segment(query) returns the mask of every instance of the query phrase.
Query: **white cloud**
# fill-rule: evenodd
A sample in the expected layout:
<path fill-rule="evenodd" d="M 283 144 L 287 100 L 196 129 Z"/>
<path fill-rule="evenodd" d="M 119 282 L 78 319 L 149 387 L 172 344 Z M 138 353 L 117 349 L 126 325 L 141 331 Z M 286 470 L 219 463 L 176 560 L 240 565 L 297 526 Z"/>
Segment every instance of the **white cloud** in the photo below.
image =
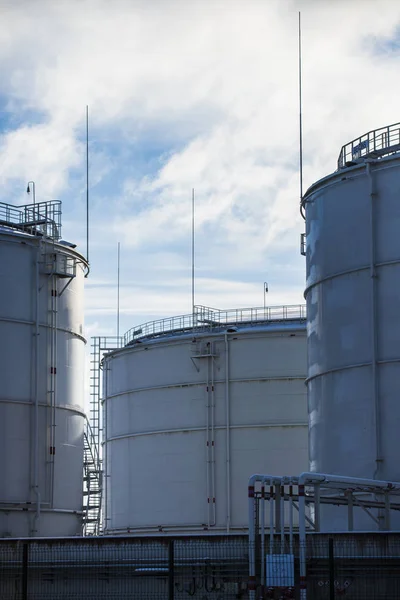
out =
<path fill-rule="evenodd" d="M 26 179 L 34 179 L 43 198 L 59 196 L 64 200 L 64 235 L 84 245 L 84 105 L 90 105 L 92 207 L 91 256 L 93 284 L 89 284 L 86 303 L 89 327 L 110 331 L 115 290 L 95 287 L 96 279 L 110 284 L 115 280 L 117 240 L 122 241 L 126 293 L 123 324 L 128 328 L 137 320 L 188 311 L 190 304 L 190 198 L 192 186 L 196 189 L 196 268 L 199 298 L 203 304 L 232 306 L 262 302 L 261 285 L 266 277 L 271 283 L 270 303 L 301 302 L 305 265 L 299 254 L 299 234 L 304 228 L 298 209 L 297 11 L 301 8 L 303 33 L 304 187 L 333 170 L 341 145 L 365 131 L 398 120 L 397 98 L 399 53 L 385 43 L 399 32 L 400 7 L 392 0 L 339 2 L 324 0 L 293 1 L 229 0 L 212 1 L 74 0 L 53 2 L 36 0 L 5 5 L 0 40 L 0 72 L 2 83 L 3 126 L 0 137 L 0 176 L 2 199 L 23 200 Z"/>

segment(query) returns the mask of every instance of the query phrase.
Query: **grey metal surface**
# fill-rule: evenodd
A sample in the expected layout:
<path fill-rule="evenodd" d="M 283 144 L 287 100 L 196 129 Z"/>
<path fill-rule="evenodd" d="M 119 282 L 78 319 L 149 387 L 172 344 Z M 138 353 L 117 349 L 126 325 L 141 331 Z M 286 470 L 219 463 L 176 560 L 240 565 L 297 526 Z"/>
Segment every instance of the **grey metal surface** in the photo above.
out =
<path fill-rule="evenodd" d="M 368 478 L 400 480 L 400 463 L 398 459 L 398 425 L 400 417 L 399 389 L 400 375 L 400 321 L 398 317 L 400 304 L 400 159 L 397 154 L 374 161 L 370 160 L 326 177 L 312 186 L 305 195 L 307 247 L 307 281 L 305 293 L 308 317 L 308 394 L 310 437 L 310 470 Z"/>

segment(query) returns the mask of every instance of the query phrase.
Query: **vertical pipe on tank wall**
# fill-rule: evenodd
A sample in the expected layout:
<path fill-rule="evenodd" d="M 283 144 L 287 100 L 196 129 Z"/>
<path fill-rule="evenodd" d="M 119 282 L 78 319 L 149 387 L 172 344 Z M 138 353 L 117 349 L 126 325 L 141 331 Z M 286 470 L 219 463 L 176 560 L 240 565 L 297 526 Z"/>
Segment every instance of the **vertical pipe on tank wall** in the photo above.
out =
<path fill-rule="evenodd" d="M 210 347 L 211 357 L 211 462 L 212 500 L 212 506 L 213 508 L 212 513 L 213 515 L 212 526 L 216 526 L 216 492 L 215 469 L 215 406 L 214 383 L 214 345 L 212 342 Z"/>
<path fill-rule="evenodd" d="M 374 202 L 376 194 L 371 168 L 371 162 L 368 161 L 366 165 L 366 172 L 369 180 L 370 198 L 370 266 L 371 288 L 371 320 L 372 342 L 372 356 L 371 360 L 372 370 L 372 388 L 375 416 L 376 463 L 376 468 L 373 476 L 376 480 L 380 478 L 380 473 L 382 460 L 381 451 L 381 432 L 380 421 L 381 423 L 380 412 L 378 383 L 377 360 L 377 331 L 376 298 L 376 281 L 377 277 L 375 263 L 375 235 L 374 212 Z"/>
<path fill-rule="evenodd" d="M 57 338 L 58 316 L 58 280 L 56 275 L 54 273 L 52 284 L 54 307 L 54 358 L 53 362 L 54 370 L 54 382 L 53 405 L 52 409 L 53 415 L 52 423 L 53 421 L 52 450 L 53 453 L 52 458 L 52 476 L 51 499 L 51 507 L 55 506 L 54 505 L 55 471 L 55 459 L 56 437 L 56 411 L 57 389 Z"/>
<path fill-rule="evenodd" d="M 104 505 L 104 509 L 103 522 L 104 520 L 103 532 L 106 533 L 108 526 L 109 517 L 108 516 L 108 493 L 109 488 L 108 483 L 111 476 L 111 469 L 108 464 L 108 446 L 107 442 L 108 438 L 108 422 L 107 407 L 108 387 L 107 375 L 108 371 L 108 361 L 103 361 L 103 389 L 101 395 L 99 394 L 99 415 L 102 408 L 102 427 L 103 431 L 101 447 L 100 444 L 98 448 L 100 464 L 100 476 L 103 483 Z M 100 361 L 98 368 L 100 371 Z"/>
<path fill-rule="evenodd" d="M 210 437 L 210 392 L 208 382 L 209 384 L 209 376 L 207 372 L 206 400 L 206 483 L 207 505 L 207 525 L 210 526 L 210 504 L 212 492 L 210 493 L 211 486 L 210 483 L 210 469 L 211 465 L 210 452 L 210 446 L 211 442 Z M 207 371 L 208 371 L 210 367 L 207 360 Z"/>
<path fill-rule="evenodd" d="M 35 268 L 35 354 L 35 388 L 34 392 L 35 398 L 34 423 L 34 483 L 33 490 L 36 497 L 36 509 L 34 523 L 33 533 L 36 534 L 39 528 L 41 505 L 41 497 L 39 485 L 39 320 L 40 316 L 39 307 L 39 292 L 40 288 L 39 269 L 39 261 L 41 249 L 41 242 L 39 241 L 36 251 Z"/>
<path fill-rule="evenodd" d="M 227 499 L 227 511 L 226 520 L 227 532 L 230 532 L 231 510 L 231 499 L 230 464 L 230 407 L 229 384 L 229 346 L 228 335 L 226 332 L 224 336 L 225 342 L 225 397 L 226 419 L 226 477 Z"/>

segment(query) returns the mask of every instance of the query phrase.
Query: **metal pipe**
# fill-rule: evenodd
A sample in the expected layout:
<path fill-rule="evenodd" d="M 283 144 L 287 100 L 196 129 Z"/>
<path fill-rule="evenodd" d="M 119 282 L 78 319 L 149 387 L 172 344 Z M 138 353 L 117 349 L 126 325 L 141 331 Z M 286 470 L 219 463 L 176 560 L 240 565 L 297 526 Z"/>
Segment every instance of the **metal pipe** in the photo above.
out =
<path fill-rule="evenodd" d="M 353 508 L 354 503 L 353 502 L 353 495 L 351 491 L 347 491 L 348 503 L 348 529 L 349 531 L 353 531 L 354 527 Z"/>
<path fill-rule="evenodd" d="M 210 524 L 210 491 L 211 487 L 210 482 L 210 471 L 211 467 L 210 462 L 210 403 L 209 378 L 207 373 L 206 399 L 206 483 L 207 505 L 207 521 L 208 527 Z M 209 364 L 207 364 L 207 369 L 209 369 Z"/>
<path fill-rule="evenodd" d="M 272 483 L 270 486 L 270 521 L 269 528 L 270 526 L 269 548 L 269 553 L 273 555 L 274 535 L 274 516 L 275 512 L 274 501 L 274 489 Z"/>
<path fill-rule="evenodd" d="M 40 333 L 39 328 L 39 317 L 40 319 L 39 302 L 40 279 L 39 270 L 39 263 L 41 248 L 41 242 L 39 241 L 36 252 L 35 275 L 35 309 L 36 313 L 35 318 L 35 388 L 34 433 L 34 483 L 33 490 L 36 496 L 36 509 L 33 533 L 37 534 L 39 528 L 41 505 L 41 496 L 39 484 L 39 337 Z"/>
<path fill-rule="evenodd" d="M 229 348 L 228 335 L 226 331 L 224 335 L 225 343 L 225 397 L 226 419 L 226 478 L 227 500 L 227 508 L 226 523 L 227 533 L 230 529 L 231 513 L 231 498 L 230 465 L 230 407 L 229 384 Z"/>
<path fill-rule="evenodd" d="M 355 487 L 370 487 L 390 490 L 391 491 L 400 491 L 400 482 L 395 482 L 361 478 L 342 476 L 338 476 L 330 474 L 304 472 L 296 479 L 299 485 L 303 485 L 317 483 L 336 483 L 346 485 L 352 485 Z"/>
<path fill-rule="evenodd" d="M 100 445 L 98 442 L 99 464 L 100 475 L 104 489 L 104 531 L 107 527 L 108 521 L 108 488 L 109 479 L 111 476 L 108 472 L 108 417 L 107 413 L 108 385 L 108 376 L 107 378 L 108 369 L 107 362 L 105 362 L 103 374 L 103 392 L 102 396 L 103 400 L 100 400 L 100 390 L 99 393 L 99 420 L 102 412 L 102 420 L 103 438 Z M 99 365 L 99 371 L 100 369 L 100 363 Z M 100 427 L 100 421 L 99 423 L 99 429 Z"/>
<path fill-rule="evenodd" d="M 320 484 L 316 484 L 314 487 L 314 527 L 315 531 L 319 532 L 320 530 Z"/>
<path fill-rule="evenodd" d="M 210 346 L 211 354 L 211 472 L 212 494 L 212 503 L 213 511 L 212 509 L 213 519 L 211 525 L 214 526 L 216 525 L 216 487 L 215 464 L 215 405 L 214 382 L 214 347 L 212 342 Z"/>
<path fill-rule="evenodd" d="M 265 549 L 265 487 L 266 486 L 262 485 L 261 490 L 261 501 L 260 499 L 261 505 L 261 585 L 264 586 L 265 584 L 265 567 L 264 563 Z"/>
<path fill-rule="evenodd" d="M 58 314 L 58 301 L 57 297 L 58 289 L 58 283 L 57 276 L 53 274 L 54 296 L 54 360 L 53 364 L 55 369 L 54 382 L 53 405 L 53 452 L 52 471 L 52 475 L 51 506 L 54 506 L 54 499 L 55 477 L 55 459 L 56 437 L 56 412 L 57 390 L 57 336 Z"/>
<path fill-rule="evenodd" d="M 307 596 L 306 577 L 306 532 L 305 497 L 305 487 L 303 483 L 300 483 L 301 476 L 300 475 L 298 488 L 299 528 L 299 538 L 300 570 L 300 600 L 306 600 Z"/>
<path fill-rule="evenodd" d="M 284 526 L 284 485 L 282 485 L 280 489 L 280 518 L 281 516 L 280 529 L 281 551 L 282 555 L 284 552 L 285 540 L 284 533 L 285 535 Z"/>
<path fill-rule="evenodd" d="M 373 400 L 375 412 L 375 434 L 376 454 L 375 458 L 376 466 L 374 473 L 374 478 L 379 476 L 383 459 L 382 460 L 381 437 L 381 421 L 379 397 L 377 363 L 378 343 L 377 324 L 376 301 L 376 283 L 377 275 L 375 265 L 375 233 L 374 210 L 374 201 L 376 194 L 371 168 L 371 162 L 367 160 L 366 167 L 366 171 L 370 186 L 370 266 L 371 288 L 371 317 L 372 339 L 372 355 L 371 359 L 372 371 L 372 386 Z"/>
<path fill-rule="evenodd" d="M 257 481 L 258 475 L 254 475 L 249 479 L 248 494 L 248 511 L 249 533 L 248 537 L 249 549 L 249 580 L 248 587 L 250 600 L 255 600 L 256 587 L 255 564 L 255 521 L 254 517 L 255 511 L 255 501 L 254 497 L 255 487 L 255 482 Z"/>
<path fill-rule="evenodd" d="M 289 487 L 289 540 L 290 554 L 293 554 L 293 487 L 291 484 Z"/>

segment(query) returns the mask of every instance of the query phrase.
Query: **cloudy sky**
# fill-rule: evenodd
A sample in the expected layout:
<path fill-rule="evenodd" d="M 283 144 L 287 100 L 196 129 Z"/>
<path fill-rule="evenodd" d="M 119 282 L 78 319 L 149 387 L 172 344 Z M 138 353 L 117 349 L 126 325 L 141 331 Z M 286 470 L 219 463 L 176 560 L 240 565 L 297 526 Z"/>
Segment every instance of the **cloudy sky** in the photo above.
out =
<path fill-rule="evenodd" d="M 121 331 L 148 320 L 191 312 L 191 189 L 196 189 L 196 303 L 223 308 L 263 305 L 263 281 L 269 281 L 269 305 L 302 303 L 306 264 L 299 252 L 299 238 L 305 227 L 299 214 L 298 135 L 298 10 L 302 12 L 303 48 L 304 156 L 304 186 L 334 170 L 340 146 L 368 130 L 399 121 L 400 61 L 400 3 L 395 0 L 151 0 L 0 0 L 0 202 L 27 203 L 26 181 L 35 180 L 37 200 L 63 200 L 63 237 L 85 249 L 85 107 L 89 104 L 90 134 L 91 272 L 86 291 L 86 335 L 115 334 L 117 242 L 121 242 Z"/>

